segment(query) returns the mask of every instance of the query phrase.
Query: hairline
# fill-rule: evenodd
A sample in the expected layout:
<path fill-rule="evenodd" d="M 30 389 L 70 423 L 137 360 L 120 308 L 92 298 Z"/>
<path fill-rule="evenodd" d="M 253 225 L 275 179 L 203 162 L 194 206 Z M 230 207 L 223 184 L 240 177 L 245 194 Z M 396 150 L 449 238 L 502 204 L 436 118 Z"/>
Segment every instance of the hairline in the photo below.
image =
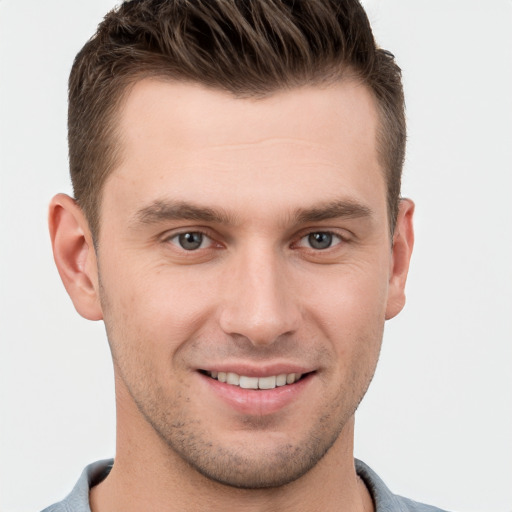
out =
<path fill-rule="evenodd" d="M 386 213 L 390 234 L 393 235 L 396 221 L 390 210 L 390 202 L 388 186 L 390 169 L 385 161 L 385 132 L 386 116 L 384 110 L 375 92 L 358 72 L 348 65 L 346 68 L 335 73 L 327 72 L 319 76 L 306 80 L 299 81 L 295 84 L 277 84 L 259 92 L 242 91 L 237 93 L 226 87 L 208 84 L 201 81 L 171 75 L 163 70 L 149 70 L 138 71 L 124 75 L 120 80 L 123 85 L 118 92 L 117 96 L 110 106 L 111 113 L 106 115 L 104 119 L 104 124 L 107 140 L 107 144 L 111 146 L 112 151 L 101 174 L 100 184 L 91 211 L 85 213 L 95 248 L 97 247 L 101 229 L 101 212 L 105 185 L 112 174 L 122 163 L 122 134 L 120 128 L 123 107 L 126 103 L 132 91 L 138 83 L 147 80 L 153 80 L 163 83 L 176 83 L 202 87 L 210 90 L 224 93 L 235 99 L 244 100 L 262 100 L 273 96 L 281 92 L 291 92 L 306 87 L 313 87 L 324 88 L 350 81 L 365 87 L 370 94 L 376 110 L 377 118 L 377 124 L 375 132 L 377 157 L 385 183 L 386 199 Z M 399 195 L 397 202 L 401 199 Z"/>

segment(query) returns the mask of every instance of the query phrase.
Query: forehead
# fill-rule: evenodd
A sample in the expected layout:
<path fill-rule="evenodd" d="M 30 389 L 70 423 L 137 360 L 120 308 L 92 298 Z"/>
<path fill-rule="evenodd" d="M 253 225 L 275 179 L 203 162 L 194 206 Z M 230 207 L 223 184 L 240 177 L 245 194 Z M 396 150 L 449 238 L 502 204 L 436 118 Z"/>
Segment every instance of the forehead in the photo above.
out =
<path fill-rule="evenodd" d="M 251 144 L 275 137 L 289 137 L 305 143 L 327 146 L 333 143 L 339 146 L 356 144 L 375 138 L 377 118 L 376 103 L 370 90 L 358 81 L 349 79 L 326 86 L 308 86 L 277 92 L 261 98 L 236 98 L 231 94 L 194 83 L 175 82 L 152 79 L 145 79 L 136 83 L 121 106 L 119 129 L 127 144 L 124 149 L 129 150 L 134 139 L 153 138 L 157 143 L 163 137 L 186 150 L 221 145 Z"/>
<path fill-rule="evenodd" d="M 385 191 L 383 173 L 378 161 L 376 148 L 377 112 L 373 96 L 366 87 L 354 81 L 345 81 L 325 87 L 305 87 L 276 93 L 264 98 L 238 99 L 229 94 L 194 84 L 144 80 L 136 84 L 127 96 L 120 110 L 118 130 L 120 137 L 121 162 L 107 181 L 105 191 L 134 208 L 144 207 L 144 202 L 168 196 L 176 200 L 189 200 L 192 195 L 195 203 L 217 203 L 248 210 L 248 201 L 262 209 L 294 208 L 314 206 L 315 201 L 337 200 L 344 195 L 351 200 L 380 202 L 385 208 Z"/>

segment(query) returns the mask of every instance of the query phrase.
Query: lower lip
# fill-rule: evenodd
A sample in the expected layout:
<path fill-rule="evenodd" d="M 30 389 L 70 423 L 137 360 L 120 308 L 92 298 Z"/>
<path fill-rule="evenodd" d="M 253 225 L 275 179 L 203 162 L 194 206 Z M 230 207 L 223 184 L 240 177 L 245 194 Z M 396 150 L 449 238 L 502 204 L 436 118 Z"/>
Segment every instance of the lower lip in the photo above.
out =
<path fill-rule="evenodd" d="M 313 379 L 314 374 L 310 373 L 294 383 L 268 390 L 260 390 L 246 389 L 236 386 L 224 383 L 203 374 L 199 374 L 202 379 L 212 392 L 237 412 L 246 415 L 261 416 L 276 413 L 297 399 L 306 389 L 310 384 Z"/>

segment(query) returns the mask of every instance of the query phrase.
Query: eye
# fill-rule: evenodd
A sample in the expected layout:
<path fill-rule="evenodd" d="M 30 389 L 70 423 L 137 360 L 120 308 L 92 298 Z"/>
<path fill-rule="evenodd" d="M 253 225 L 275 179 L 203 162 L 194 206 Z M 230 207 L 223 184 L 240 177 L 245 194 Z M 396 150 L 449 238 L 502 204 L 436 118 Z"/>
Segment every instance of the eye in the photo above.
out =
<path fill-rule="evenodd" d="M 193 251 L 199 249 L 204 248 L 211 244 L 211 239 L 207 236 L 201 232 L 187 232 L 178 234 L 170 238 L 169 241 L 175 245 L 187 251 Z"/>
<path fill-rule="evenodd" d="M 316 250 L 324 250 L 332 247 L 339 244 L 343 241 L 340 236 L 330 232 L 322 231 L 312 232 L 305 236 L 300 240 L 298 245 L 304 247 L 309 247 Z"/>

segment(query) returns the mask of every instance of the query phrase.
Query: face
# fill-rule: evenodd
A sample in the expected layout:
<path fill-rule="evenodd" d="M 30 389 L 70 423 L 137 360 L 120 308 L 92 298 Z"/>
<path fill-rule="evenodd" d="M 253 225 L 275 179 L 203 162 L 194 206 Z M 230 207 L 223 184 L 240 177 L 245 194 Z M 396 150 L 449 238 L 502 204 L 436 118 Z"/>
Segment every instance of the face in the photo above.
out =
<path fill-rule="evenodd" d="M 259 99 L 239 99 L 197 86 L 145 80 L 135 86 L 124 104 L 120 121 L 122 161 L 104 185 L 97 256 L 102 315 L 106 325 L 116 373 L 118 407 L 134 413 L 125 417 L 146 426 L 147 437 L 163 441 L 170 454 L 212 480 L 243 488 L 276 486 L 295 480 L 315 466 L 331 447 L 335 450 L 371 380 L 378 357 L 385 318 L 396 313 L 390 305 L 397 293 L 393 278 L 394 263 L 386 210 L 386 189 L 376 146 L 377 113 L 371 94 L 362 86 L 347 81 L 327 88 L 306 88 Z"/>

